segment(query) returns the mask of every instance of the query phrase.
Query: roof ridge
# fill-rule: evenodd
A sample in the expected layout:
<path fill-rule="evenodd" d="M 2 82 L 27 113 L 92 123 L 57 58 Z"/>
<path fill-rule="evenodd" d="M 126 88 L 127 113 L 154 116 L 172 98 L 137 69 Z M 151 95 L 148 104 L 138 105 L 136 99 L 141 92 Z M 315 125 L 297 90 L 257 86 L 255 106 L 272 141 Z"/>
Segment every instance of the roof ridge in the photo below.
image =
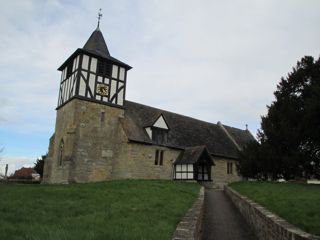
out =
<path fill-rule="evenodd" d="M 198 119 L 194 117 L 188 116 L 181 114 L 170 111 L 165 110 L 155 107 L 150 106 L 148 105 L 135 102 L 127 100 L 124 101 L 127 102 L 131 103 L 136 104 L 150 108 L 151 108 L 162 111 L 163 112 L 167 112 L 167 113 L 179 115 L 179 116 L 191 119 L 201 122 L 212 125 L 218 126 L 218 124 L 211 122 L 209 122 L 204 120 Z"/>
<path fill-rule="evenodd" d="M 174 112 L 166 110 L 165 110 L 155 107 L 140 103 L 134 102 L 135 101 L 125 100 L 125 102 L 127 102 L 131 103 L 136 104 L 150 108 L 151 108 L 161 111 L 169 113 L 174 114 L 191 119 L 205 123 L 210 124 L 217 126 L 219 125 L 219 124 L 203 120 L 199 119 L 198 119 L 194 117 L 189 116 Z M 245 130 L 227 125 L 220 123 L 224 126 L 235 129 L 240 130 L 245 132 L 247 130 Z M 220 122 L 219 120 L 218 122 Z"/>

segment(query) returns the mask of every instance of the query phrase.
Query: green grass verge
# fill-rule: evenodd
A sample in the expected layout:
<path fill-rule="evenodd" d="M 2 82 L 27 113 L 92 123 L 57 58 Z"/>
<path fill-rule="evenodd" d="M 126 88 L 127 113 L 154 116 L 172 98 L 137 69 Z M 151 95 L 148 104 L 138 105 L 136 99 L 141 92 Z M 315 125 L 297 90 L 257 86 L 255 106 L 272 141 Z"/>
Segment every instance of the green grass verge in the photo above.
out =
<path fill-rule="evenodd" d="M 290 223 L 302 229 L 307 232 L 318 235 L 320 235 L 320 186 L 318 185 L 295 184 L 291 183 L 278 183 L 256 182 L 239 182 L 230 184 L 231 187 L 243 195 L 248 197 L 286 220 Z"/>
<path fill-rule="evenodd" d="M 0 238 L 13 240 L 20 239 L 48 240 L 83 239 L 170 239 L 176 226 L 198 195 L 199 185 L 195 183 L 190 183 L 155 180 L 124 180 L 99 183 L 63 185 L 34 185 L 12 184 L 0 184 Z"/>

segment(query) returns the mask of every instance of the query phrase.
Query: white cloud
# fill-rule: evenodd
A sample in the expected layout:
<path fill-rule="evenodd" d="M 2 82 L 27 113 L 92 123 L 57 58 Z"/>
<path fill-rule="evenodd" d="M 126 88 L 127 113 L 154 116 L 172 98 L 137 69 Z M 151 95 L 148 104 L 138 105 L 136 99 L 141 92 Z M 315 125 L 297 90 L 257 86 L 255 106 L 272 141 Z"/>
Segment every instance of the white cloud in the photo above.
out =
<path fill-rule="evenodd" d="M 318 12 L 320 1 L 287 0 L 281 1 L 272 0 L 264 1 L 247 0 L 223 1 L 166 0 L 134 1 L 49 1 L 13 0 L 2 3 L 0 11 L 0 49 L 1 53 L 0 64 L 0 128 L 18 132 L 39 133 L 50 135 L 53 131 L 55 119 L 55 109 L 58 96 L 59 74 L 56 70 L 76 48 L 82 47 L 95 27 L 97 9 L 103 8 L 101 27 L 112 55 L 135 67 L 128 74 L 127 99 L 136 101 L 213 122 L 221 121 L 230 125 L 243 128 L 247 122 L 251 130 L 255 131 L 259 126 L 260 116 L 266 113 L 266 107 L 273 99 L 273 92 L 281 76 L 285 76 L 298 59 L 305 55 L 320 56 L 320 31 L 318 25 L 320 18 Z"/>

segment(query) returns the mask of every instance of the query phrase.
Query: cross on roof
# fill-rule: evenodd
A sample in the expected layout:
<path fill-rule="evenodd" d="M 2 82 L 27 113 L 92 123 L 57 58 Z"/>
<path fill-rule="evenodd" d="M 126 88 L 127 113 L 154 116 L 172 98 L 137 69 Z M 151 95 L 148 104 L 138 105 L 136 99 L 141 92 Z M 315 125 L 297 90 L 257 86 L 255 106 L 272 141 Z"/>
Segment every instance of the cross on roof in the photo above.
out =
<path fill-rule="evenodd" d="M 101 12 L 102 10 L 100 7 L 98 14 L 98 18 L 97 16 L 98 20 L 98 23 L 97 27 L 99 30 L 100 20 L 102 16 L 103 16 Z"/>

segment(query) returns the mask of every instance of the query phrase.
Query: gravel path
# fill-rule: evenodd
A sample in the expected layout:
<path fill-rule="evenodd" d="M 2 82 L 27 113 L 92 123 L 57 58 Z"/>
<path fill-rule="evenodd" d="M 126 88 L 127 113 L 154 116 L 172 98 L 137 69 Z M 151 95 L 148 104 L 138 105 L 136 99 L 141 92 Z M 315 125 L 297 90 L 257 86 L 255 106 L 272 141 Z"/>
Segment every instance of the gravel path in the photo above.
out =
<path fill-rule="evenodd" d="M 203 240 L 252 240 L 256 239 L 255 235 L 239 212 L 223 191 L 219 190 L 209 189 L 205 189 L 204 211 L 204 225 Z"/>

